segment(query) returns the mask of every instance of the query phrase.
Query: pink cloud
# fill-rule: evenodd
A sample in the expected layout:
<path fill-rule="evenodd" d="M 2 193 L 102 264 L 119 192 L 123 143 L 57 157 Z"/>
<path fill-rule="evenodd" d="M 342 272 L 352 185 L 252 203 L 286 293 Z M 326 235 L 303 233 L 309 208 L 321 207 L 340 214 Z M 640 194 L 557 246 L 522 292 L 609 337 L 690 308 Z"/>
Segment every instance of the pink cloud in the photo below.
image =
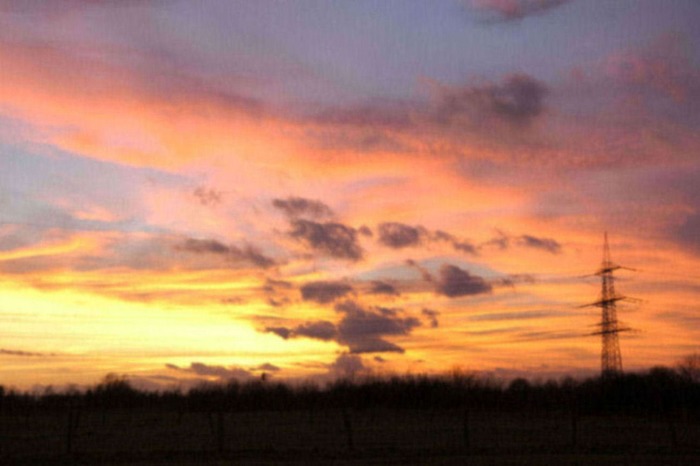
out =
<path fill-rule="evenodd" d="M 686 102 L 690 94 L 700 89 L 700 70 L 691 63 L 686 46 L 681 38 L 674 36 L 668 36 L 657 39 L 645 49 L 637 50 L 628 50 L 609 56 L 604 63 L 604 72 L 611 78 L 627 86 L 636 86 L 643 89 L 648 89 L 668 97 L 679 103 Z"/>

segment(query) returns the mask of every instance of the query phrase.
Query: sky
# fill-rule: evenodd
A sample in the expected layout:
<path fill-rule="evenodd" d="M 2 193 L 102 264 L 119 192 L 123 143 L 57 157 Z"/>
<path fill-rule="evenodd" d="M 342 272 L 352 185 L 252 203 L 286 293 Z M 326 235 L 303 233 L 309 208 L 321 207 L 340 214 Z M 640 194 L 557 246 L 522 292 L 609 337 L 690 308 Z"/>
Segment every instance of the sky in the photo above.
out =
<path fill-rule="evenodd" d="M 616 291 L 633 299 L 618 303 L 619 325 L 633 329 L 618 336 L 625 371 L 672 364 L 700 348 L 700 3 L 694 0 L 365 0 L 348 1 L 0 0 L 0 385 L 26 390 L 96 384 L 108 373 L 122 374 L 140 388 L 162 389 L 235 379 L 326 380 L 347 376 L 465 371 L 503 379 L 595 375 L 600 369 L 600 308 L 584 306 L 601 298 L 599 269 L 607 231 L 613 262 L 635 269 L 616 271 Z"/>

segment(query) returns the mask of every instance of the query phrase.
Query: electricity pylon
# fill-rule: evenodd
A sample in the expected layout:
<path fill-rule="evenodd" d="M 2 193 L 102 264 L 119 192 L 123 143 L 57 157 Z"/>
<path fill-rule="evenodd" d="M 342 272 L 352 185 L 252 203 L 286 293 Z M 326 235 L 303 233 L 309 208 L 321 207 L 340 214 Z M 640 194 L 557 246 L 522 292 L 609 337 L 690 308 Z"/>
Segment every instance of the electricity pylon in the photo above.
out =
<path fill-rule="evenodd" d="M 617 301 L 629 299 L 616 293 L 614 283 L 614 271 L 621 269 L 634 270 L 613 263 L 611 259 L 607 233 L 606 231 L 604 238 L 603 260 L 600 269 L 594 274 L 601 277 L 601 295 L 599 300 L 585 306 L 595 306 L 601 308 L 601 320 L 597 325 L 600 329 L 590 335 L 601 335 L 602 340 L 601 363 L 601 377 L 610 377 L 622 374 L 622 361 L 619 343 L 618 334 L 632 329 L 621 326 L 617 318 Z"/>

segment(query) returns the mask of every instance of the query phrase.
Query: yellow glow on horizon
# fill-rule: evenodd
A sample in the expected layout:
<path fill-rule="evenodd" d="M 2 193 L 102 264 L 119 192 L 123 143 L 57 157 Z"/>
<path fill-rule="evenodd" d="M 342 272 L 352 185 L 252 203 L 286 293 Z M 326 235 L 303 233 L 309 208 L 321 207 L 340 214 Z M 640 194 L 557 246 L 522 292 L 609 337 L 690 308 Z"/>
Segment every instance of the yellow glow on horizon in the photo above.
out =
<path fill-rule="evenodd" d="M 3 349 L 33 353 L 25 356 L 2 354 L 3 366 L 0 370 L 0 383 L 26 387 L 38 380 L 45 380 L 35 370 L 45 370 L 53 364 L 71 366 L 73 383 L 92 383 L 108 372 L 129 372 L 134 368 L 145 371 L 162 371 L 168 362 L 186 367 L 192 362 L 198 361 L 227 366 L 254 366 L 269 362 L 294 367 L 294 362 L 315 355 L 330 363 L 337 349 L 337 345 L 308 339 L 283 340 L 272 334 L 258 332 L 247 320 L 237 320 L 235 312 L 227 314 L 198 306 L 171 305 L 163 306 L 118 300 L 69 290 L 47 292 L 3 282 L 0 287 L 3 298 L 0 307 L 0 321 L 3 327 Z M 54 384 L 66 378 L 53 378 Z M 44 335 L 36 339 L 37 333 Z"/>

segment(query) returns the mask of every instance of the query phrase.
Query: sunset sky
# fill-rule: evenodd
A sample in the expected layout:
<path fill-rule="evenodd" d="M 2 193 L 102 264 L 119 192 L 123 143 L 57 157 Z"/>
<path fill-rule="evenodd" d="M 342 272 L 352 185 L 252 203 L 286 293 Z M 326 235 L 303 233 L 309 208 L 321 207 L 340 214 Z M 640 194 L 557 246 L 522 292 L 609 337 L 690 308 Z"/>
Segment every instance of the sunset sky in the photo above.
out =
<path fill-rule="evenodd" d="M 637 270 L 616 272 L 618 292 L 638 299 L 618 305 L 619 319 L 634 330 L 619 336 L 626 371 L 671 364 L 700 349 L 700 8 L 698 0 L 300 0 L 296 1 L 156 0 L 0 0 L 0 385 L 22 389 L 95 384 L 108 373 L 122 374 L 143 388 L 189 387 L 202 381 L 247 380 L 268 373 L 274 380 L 327 379 L 352 374 L 442 373 L 456 369 L 502 378 L 597 374 L 600 366 L 599 308 L 581 306 L 599 299 L 599 278 L 591 275 L 601 264 L 604 232 L 608 232 L 613 261 Z"/>

